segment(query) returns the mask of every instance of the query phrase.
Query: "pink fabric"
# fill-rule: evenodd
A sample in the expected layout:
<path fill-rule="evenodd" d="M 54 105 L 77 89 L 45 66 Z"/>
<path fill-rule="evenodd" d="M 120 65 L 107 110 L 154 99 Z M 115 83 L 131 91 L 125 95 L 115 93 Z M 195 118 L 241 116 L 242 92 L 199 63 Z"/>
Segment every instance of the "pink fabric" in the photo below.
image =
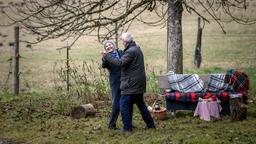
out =
<path fill-rule="evenodd" d="M 218 118 L 220 118 L 220 115 L 219 114 L 222 109 L 221 105 L 216 101 L 206 102 L 208 101 L 201 101 L 203 102 L 198 102 L 196 109 L 194 113 L 194 116 L 199 116 L 201 120 L 202 119 L 206 121 L 210 121 L 211 119 L 211 117 Z"/>

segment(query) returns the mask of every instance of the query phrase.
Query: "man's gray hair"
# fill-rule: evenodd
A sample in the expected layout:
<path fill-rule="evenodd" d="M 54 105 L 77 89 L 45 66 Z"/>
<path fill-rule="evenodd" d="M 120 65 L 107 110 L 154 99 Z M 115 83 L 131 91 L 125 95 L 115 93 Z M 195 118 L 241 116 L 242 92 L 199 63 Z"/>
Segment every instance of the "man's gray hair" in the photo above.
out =
<path fill-rule="evenodd" d="M 106 44 L 109 43 L 111 43 L 113 45 L 114 49 L 116 49 L 116 45 L 115 45 L 114 41 L 110 40 L 104 40 L 102 44 L 103 44 L 104 48 L 106 48 Z"/>
<path fill-rule="evenodd" d="M 124 41 L 129 42 L 133 41 L 133 37 L 130 33 L 126 32 L 127 33 L 123 33 L 121 36 L 121 39 Z"/>

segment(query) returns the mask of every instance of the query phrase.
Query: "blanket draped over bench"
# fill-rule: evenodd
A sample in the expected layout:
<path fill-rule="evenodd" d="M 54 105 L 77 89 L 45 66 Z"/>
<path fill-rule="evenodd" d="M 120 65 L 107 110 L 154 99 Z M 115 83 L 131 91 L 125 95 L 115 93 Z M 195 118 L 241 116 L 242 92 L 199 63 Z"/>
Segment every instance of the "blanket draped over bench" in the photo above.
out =
<path fill-rule="evenodd" d="M 239 93 L 242 94 L 243 100 L 245 103 L 248 98 L 249 80 L 248 76 L 243 72 L 232 69 L 230 69 L 224 74 L 211 74 L 206 77 L 208 78 L 203 80 L 196 74 L 176 74 L 172 72 L 169 72 L 166 77 L 168 82 L 168 86 L 165 86 L 164 91 L 160 94 L 166 97 L 167 105 L 169 101 L 170 102 L 175 102 L 192 103 L 197 103 L 199 98 L 209 97 L 214 96 L 218 98 L 222 103 L 229 103 L 229 94 L 235 94 Z M 168 105 L 167 108 L 168 110 Z"/>

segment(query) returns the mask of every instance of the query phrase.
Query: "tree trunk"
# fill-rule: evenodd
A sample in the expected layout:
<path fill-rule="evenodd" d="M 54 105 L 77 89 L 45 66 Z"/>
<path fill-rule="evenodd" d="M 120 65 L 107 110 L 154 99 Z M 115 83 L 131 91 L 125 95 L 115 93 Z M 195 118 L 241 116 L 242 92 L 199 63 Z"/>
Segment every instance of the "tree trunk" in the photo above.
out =
<path fill-rule="evenodd" d="M 13 49 L 13 72 L 12 70 L 13 74 L 13 84 L 14 94 L 17 95 L 19 94 L 19 60 L 20 56 L 19 51 L 19 31 L 20 31 L 18 26 L 15 26 L 14 31 L 15 29 L 15 41 Z"/>
<path fill-rule="evenodd" d="M 168 11 L 167 30 L 167 70 L 170 71 L 170 70 L 175 72 L 176 73 L 183 73 L 183 54 L 182 35 L 182 10 L 183 12 L 182 4 L 181 0 L 168 0 Z"/>
<path fill-rule="evenodd" d="M 203 28 L 201 26 L 201 21 L 199 17 L 198 20 L 198 27 L 197 38 L 195 52 L 194 59 L 194 63 L 197 68 L 200 68 L 201 62 L 202 61 L 201 50 L 202 36 L 202 32 Z"/>

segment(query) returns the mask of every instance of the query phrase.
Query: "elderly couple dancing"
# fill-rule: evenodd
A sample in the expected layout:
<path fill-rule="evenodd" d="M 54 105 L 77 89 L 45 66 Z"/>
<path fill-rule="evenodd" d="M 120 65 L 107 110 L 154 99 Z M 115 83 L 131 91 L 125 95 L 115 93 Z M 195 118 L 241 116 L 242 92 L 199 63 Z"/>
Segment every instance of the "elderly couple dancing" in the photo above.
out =
<path fill-rule="evenodd" d="M 102 67 L 108 69 L 109 73 L 109 80 L 111 88 L 112 98 L 112 111 L 109 120 L 108 129 L 118 130 L 116 123 L 119 113 L 121 112 L 123 126 L 121 130 L 123 132 L 131 132 L 134 127 L 132 123 L 133 104 L 136 104 L 146 125 L 147 128 L 155 128 L 154 122 L 148 110 L 144 101 L 143 95 L 146 90 L 146 77 L 144 63 L 144 57 L 142 52 L 139 46 L 135 42 L 131 34 L 129 33 L 123 33 L 121 36 L 121 40 L 124 47 L 123 51 L 118 50 L 113 42 L 114 41 L 107 40 L 103 42 L 104 48 L 104 52 L 102 52 Z"/>

